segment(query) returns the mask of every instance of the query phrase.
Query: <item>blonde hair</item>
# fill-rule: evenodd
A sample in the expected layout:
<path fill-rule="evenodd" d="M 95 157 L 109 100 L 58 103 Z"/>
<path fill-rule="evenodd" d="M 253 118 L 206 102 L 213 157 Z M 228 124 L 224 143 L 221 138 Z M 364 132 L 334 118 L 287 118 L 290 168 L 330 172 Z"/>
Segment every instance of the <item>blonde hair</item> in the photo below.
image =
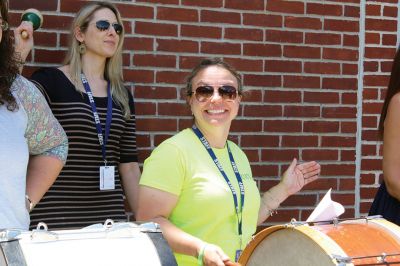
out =
<path fill-rule="evenodd" d="M 82 32 L 85 32 L 95 12 L 105 8 L 110 9 L 115 15 L 119 24 L 123 25 L 121 16 L 118 10 L 112 3 L 106 2 L 92 2 L 81 8 L 81 9 L 77 14 L 71 26 L 70 41 L 69 50 L 64 61 L 64 65 L 69 65 L 70 77 L 76 88 L 77 88 L 81 81 L 80 77 L 82 70 L 81 54 L 79 52 L 79 48 L 80 42 L 75 37 L 75 29 L 79 27 Z M 127 120 L 130 116 L 129 99 L 128 92 L 123 83 L 122 58 L 122 50 L 124 38 L 124 30 L 120 35 L 119 42 L 115 54 L 111 57 L 106 59 L 105 71 L 104 72 L 105 79 L 110 81 L 111 93 L 114 100 L 120 105 L 123 115 Z"/>

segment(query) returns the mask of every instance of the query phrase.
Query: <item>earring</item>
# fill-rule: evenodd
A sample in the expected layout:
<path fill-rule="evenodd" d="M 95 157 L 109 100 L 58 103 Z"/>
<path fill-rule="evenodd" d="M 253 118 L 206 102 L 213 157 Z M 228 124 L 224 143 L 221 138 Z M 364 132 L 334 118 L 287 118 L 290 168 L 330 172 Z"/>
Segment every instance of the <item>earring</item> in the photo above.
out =
<path fill-rule="evenodd" d="M 85 54 L 86 50 L 86 45 L 84 43 L 80 43 L 79 46 L 79 53 L 81 54 Z"/>

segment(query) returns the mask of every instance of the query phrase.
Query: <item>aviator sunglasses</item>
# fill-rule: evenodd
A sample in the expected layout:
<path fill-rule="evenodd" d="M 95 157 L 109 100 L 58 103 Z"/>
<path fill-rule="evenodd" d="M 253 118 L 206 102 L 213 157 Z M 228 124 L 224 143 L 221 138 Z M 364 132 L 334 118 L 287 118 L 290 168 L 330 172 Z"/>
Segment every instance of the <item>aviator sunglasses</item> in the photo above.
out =
<path fill-rule="evenodd" d="M 210 99 L 214 94 L 214 90 L 213 86 L 206 85 L 197 87 L 194 93 L 196 98 L 199 102 L 204 102 Z M 236 88 L 232 86 L 228 85 L 224 85 L 219 87 L 218 88 L 218 92 L 221 98 L 225 100 L 232 100 L 236 99 L 238 93 Z"/>
<path fill-rule="evenodd" d="M 107 30 L 112 26 L 117 34 L 119 35 L 121 34 L 123 30 L 123 26 L 122 25 L 118 23 L 114 23 L 112 24 L 108 21 L 104 20 L 100 20 L 95 23 L 95 24 L 98 30 L 103 31 Z"/>

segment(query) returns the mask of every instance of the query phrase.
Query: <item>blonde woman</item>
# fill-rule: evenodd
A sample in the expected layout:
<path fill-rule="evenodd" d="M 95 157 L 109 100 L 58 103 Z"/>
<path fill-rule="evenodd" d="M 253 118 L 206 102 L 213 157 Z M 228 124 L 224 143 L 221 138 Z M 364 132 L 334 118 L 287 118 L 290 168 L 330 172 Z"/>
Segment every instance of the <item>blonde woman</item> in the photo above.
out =
<path fill-rule="evenodd" d="M 123 85 L 122 70 L 122 51 L 124 31 L 120 14 L 113 4 L 106 2 L 90 2 L 79 11 L 73 22 L 71 30 L 71 44 L 63 66 L 56 68 L 43 68 L 34 73 L 32 77 L 41 88 L 53 112 L 66 132 L 70 143 L 70 151 L 66 165 L 57 180 L 31 214 L 31 226 L 35 227 L 38 222 L 44 222 L 52 229 L 79 228 L 96 223 L 102 223 L 107 219 L 121 221 L 126 219 L 124 205 L 124 193 L 131 209 L 135 210 L 138 182 L 140 172 L 137 160 L 134 107 L 132 96 Z"/>

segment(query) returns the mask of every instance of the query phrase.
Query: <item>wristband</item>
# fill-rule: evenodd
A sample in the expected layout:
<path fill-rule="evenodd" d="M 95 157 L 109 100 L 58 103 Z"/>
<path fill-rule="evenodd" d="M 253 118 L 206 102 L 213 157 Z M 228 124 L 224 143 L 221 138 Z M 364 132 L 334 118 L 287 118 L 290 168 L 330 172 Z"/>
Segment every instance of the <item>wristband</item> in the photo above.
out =
<path fill-rule="evenodd" d="M 200 250 L 197 261 L 198 261 L 198 266 L 202 266 L 204 265 L 203 262 L 204 255 L 205 249 L 207 245 L 205 242 Z"/>
<path fill-rule="evenodd" d="M 29 211 L 27 212 L 31 212 L 34 206 L 34 205 L 30 199 L 28 195 L 25 195 L 25 200 L 26 198 L 25 204 L 26 202 L 26 209 Z"/>

